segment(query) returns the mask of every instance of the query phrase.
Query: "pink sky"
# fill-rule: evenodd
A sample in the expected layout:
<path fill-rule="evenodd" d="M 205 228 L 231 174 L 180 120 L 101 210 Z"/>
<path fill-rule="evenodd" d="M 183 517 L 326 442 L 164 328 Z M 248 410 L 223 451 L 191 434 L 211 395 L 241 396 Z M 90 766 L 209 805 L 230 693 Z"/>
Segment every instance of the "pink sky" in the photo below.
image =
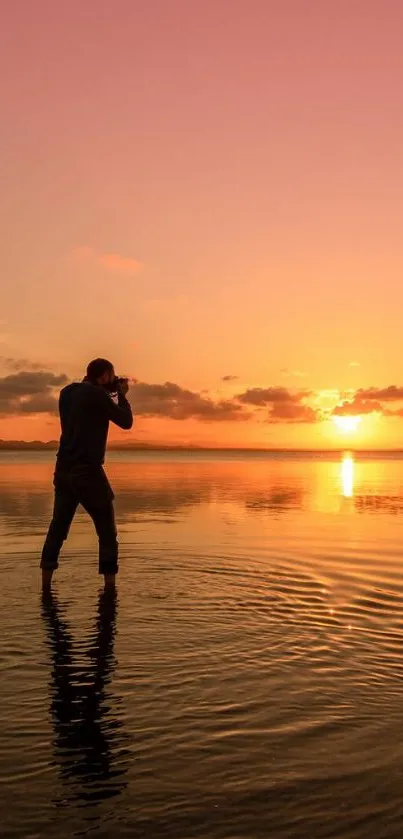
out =
<path fill-rule="evenodd" d="M 118 368 L 149 384 L 172 382 L 198 393 L 207 389 L 213 399 L 227 398 L 254 387 L 303 387 L 315 393 L 401 384 L 403 162 L 402 51 L 403 5 L 397 0 L 90 0 L 59 3 L 19 1 L 4 7 L 0 40 L 0 66 L 2 187 L 0 196 L 3 291 L 0 331 L 0 356 L 36 363 L 76 377 L 94 354 L 110 356 Z M 334 436 L 324 423 L 267 423 L 262 415 L 257 422 L 210 422 L 139 418 L 136 434 L 142 439 L 162 438 L 227 442 L 321 445 Z M 0 437 L 56 437 L 58 424 L 46 414 L 8 416 L 6 409 L 0 415 Z M 403 445 L 403 421 L 384 417 L 368 427 L 368 443 Z M 239 377 L 237 385 L 220 381 L 228 373 Z M 305 373 L 304 377 L 284 374 L 283 369 Z M 1 377 L 11 369 L 3 362 Z"/>

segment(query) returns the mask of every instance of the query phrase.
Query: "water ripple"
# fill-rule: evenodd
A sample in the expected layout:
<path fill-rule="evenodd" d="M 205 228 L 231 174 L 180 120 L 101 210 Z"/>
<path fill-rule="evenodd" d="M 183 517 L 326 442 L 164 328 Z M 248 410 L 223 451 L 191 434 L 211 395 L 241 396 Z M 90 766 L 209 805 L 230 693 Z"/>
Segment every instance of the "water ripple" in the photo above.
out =
<path fill-rule="evenodd" d="M 97 562 L 93 533 L 80 513 L 62 558 L 54 595 L 43 600 L 38 591 L 38 555 L 51 504 L 48 467 L 0 466 L 0 518 L 3 578 L 0 596 L 3 642 L 0 652 L 0 794 L 4 837 L 137 836 L 216 839 L 321 838 L 390 839 L 401 836 L 403 763 L 401 689 L 403 674 L 403 583 L 400 473 L 395 463 L 358 462 L 353 497 L 343 498 L 338 462 L 291 460 L 262 461 L 112 464 L 121 532 L 121 578 L 117 597 L 97 593 Z"/>

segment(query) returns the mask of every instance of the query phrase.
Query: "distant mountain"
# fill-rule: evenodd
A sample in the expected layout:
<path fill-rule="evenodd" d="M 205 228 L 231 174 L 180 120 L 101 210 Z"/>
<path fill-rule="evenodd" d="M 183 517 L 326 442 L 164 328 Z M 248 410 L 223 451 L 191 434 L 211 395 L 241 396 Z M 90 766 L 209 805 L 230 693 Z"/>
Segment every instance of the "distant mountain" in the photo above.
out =
<path fill-rule="evenodd" d="M 116 441 L 111 441 L 108 445 L 108 450 L 121 451 L 162 451 L 171 450 L 175 451 L 210 450 L 220 449 L 224 447 L 206 447 L 189 444 L 164 444 L 133 441 L 127 443 Z M 0 439 L 0 450 L 7 451 L 40 451 L 57 450 L 59 443 L 55 440 L 46 442 L 35 440 L 31 441 L 17 440 L 4 440 Z"/>
<path fill-rule="evenodd" d="M 240 454 L 245 453 L 266 453 L 290 455 L 310 455 L 315 456 L 342 453 L 346 450 L 342 448 L 314 449 L 301 449 L 230 446 L 215 445 L 203 446 L 189 443 L 179 444 L 164 444 L 153 442 L 148 442 L 131 441 L 126 443 L 118 441 L 111 441 L 108 445 L 109 451 L 132 452 L 140 451 L 183 452 L 236 452 Z M 17 440 L 0 440 L 0 451 L 56 451 L 59 444 L 57 440 L 52 440 L 47 442 L 35 440 L 31 441 Z M 399 449 L 378 449 L 368 450 L 356 448 L 347 451 L 362 456 L 368 454 L 401 455 L 403 451 Z"/>
<path fill-rule="evenodd" d="M 197 450 L 205 448 L 186 444 L 182 445 L 181 444 L 167 445 L 155 443 L 148 443 L 133 441 L 127 443 L 116 441 L 111 441 L 108 445 L 109 450 L 122 451 L 151 450 Z M 52 440 L 47 442 L 36 440 L 29 441 L 21 440 L 4 440 L 0 439 L 0 451 L 18 451 L 16 450 L 28 451 L 56 450 L 59 444 L 57 440 Z"/>
<path fill-rule="evenodd" d="M 53 450 L 58 448 L 58 441 L 51 441 L 47 442 L 34 440 L 35 441 L 7 440 L 0 440 L 0 450 L 10 451 L 19 450 L 32 450 L 36 451 L 45 450 Z"/>

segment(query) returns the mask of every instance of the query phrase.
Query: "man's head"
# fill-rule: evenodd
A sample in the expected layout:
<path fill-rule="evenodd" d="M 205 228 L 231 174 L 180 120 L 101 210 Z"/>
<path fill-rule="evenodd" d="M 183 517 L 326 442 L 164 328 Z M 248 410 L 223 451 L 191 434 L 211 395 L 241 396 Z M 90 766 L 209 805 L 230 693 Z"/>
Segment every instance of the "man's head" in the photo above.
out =
<path fill-rule="evenodd" d="M 94 384 L 106 386 L 114 381 L 115 377 L 115 373 L 113 364 L 107 360 L 102 358 L 97 358 L 90 362 L 87 367 L 86 376 L 87 380 Z"/>

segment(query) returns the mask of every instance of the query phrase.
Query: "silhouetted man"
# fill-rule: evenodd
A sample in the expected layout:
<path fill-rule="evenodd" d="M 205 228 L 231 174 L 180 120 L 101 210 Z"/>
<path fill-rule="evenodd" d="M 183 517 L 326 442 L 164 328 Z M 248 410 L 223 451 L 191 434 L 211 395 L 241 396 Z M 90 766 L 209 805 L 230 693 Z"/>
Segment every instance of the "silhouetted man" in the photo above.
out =
<path fill-rule="evenodd" d="M 60 392 L 59 409 L 61 425 L 61 435 L 54 476 L 55 494 L 53 516 L 43 548 L 41 562 L 43 589 L 49 589 L 54 570 L 58 567 L 58 559 L 61 548 L 68 535 L 77 508 L 80 503 L 92 518 L 99 540 L 99 573 L 104 575 L 105 586 L 114 586 L 118 567 L 118 546 L 113 503 L 114 495 L 103 468 L 110 420 L 122 429 L 130 429 L 133 424 L 132 409 L 126 397 L 129 381 L 116 378 L 113 365 L 108 360 L 97 358 L 88 365 L 86 378 L 81 382 L 68 385 Z M 117 405 L 112 398 L 112 394 L 117 394 Z"/>

